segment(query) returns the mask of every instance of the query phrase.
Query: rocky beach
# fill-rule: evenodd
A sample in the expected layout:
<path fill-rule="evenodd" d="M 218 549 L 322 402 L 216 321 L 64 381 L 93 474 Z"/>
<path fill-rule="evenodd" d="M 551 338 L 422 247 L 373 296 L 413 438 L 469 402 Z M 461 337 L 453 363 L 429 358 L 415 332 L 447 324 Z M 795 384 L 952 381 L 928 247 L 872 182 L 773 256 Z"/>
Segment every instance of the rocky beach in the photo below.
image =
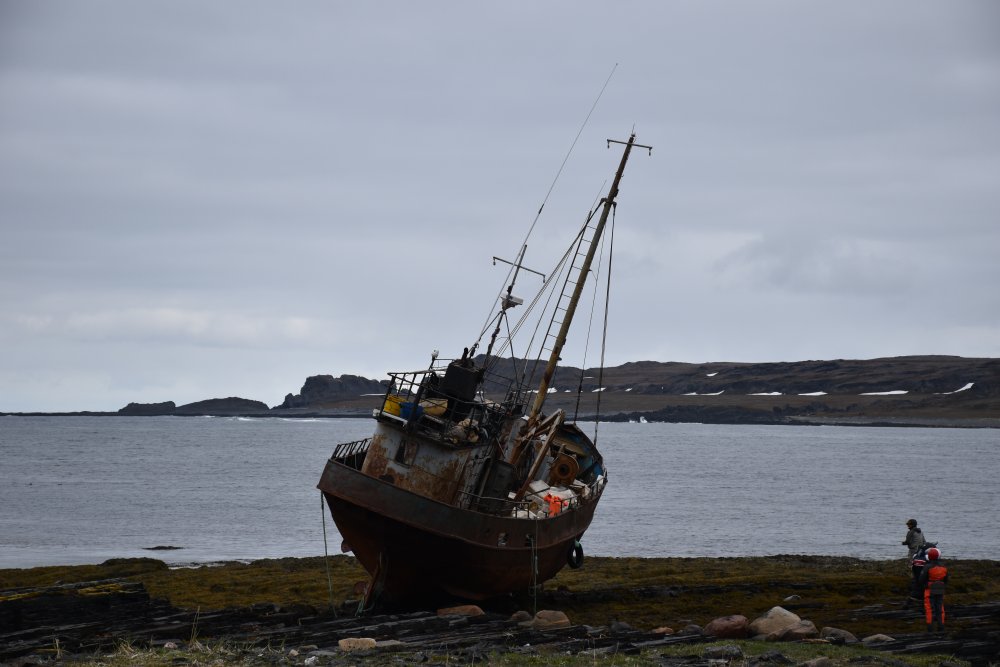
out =
<path fill-rule="evenodd" d="M 0 661 L 4 664 L 203 664 L 376 665 L 421 664 L 812 665 L 986 665 L 1000 661 L 1000 561 L 949 560 L 952 578 L 947 597 L 947 622 L 944 633 L 927 633 L 921 607 L 908 601 L 904 561 L 870 561 L 847 558 L 787 555 L 764 558 L 707 558 L 673 559 L 589 558 L 581 570 L 566 569 L 536 592 L 473 604 L 436 599 L 419 608 L 356 613 L 365 575 L 352 556 L 282 559 L 173 569 L 156 559 L 119 559 L 96 565 L 0 570 Z"/>

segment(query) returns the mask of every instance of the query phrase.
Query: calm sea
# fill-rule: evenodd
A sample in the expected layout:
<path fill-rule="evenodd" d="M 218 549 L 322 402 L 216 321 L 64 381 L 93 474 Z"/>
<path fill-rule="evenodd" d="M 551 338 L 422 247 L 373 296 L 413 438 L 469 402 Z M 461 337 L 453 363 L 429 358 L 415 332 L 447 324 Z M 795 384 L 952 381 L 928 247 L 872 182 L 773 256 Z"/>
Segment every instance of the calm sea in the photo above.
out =
<path fill-rule="evenodd" d="M 948 557 L 1000 559 L 1000 431 L 992 430 L 607 423 L 599 426 L 599 442 L 609 470 L 609 486 L 583 543 L 587 554 L 611 556 L 729 556 L 787 554 L 827 554 L 879 559 L 902 557 L 906 518 L 915 518 Z M 174 564 L 322 554 L 324 518 L 316 483 L 335 444 L 369 436 L 374 422 L 366 419 L 299 420 L 218 418 L 0 417 L 0 568 L 100 562 L 113 557 L 153 556 Z M 330 553 L 339 553 L 340 538 L 329 518 L 325 519 Z M 161 544 L 183 548 L 175 551 L 146 551 Z"/>

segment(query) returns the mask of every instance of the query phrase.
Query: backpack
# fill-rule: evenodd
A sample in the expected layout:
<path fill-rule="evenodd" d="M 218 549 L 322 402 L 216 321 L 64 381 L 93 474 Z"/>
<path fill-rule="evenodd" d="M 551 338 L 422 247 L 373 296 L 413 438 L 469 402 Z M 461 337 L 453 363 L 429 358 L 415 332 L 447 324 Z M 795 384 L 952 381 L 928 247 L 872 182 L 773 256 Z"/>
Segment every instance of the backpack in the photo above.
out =
<path fill-rule="evenodd" d="M 938 547 L 936 542 L 929 542 L 925 540 L 924 544 L 919 549 L 911 561 L 911 565 L 914 567 L 922 567 L 926 565 L 927 561 L 927 550 Z"/>

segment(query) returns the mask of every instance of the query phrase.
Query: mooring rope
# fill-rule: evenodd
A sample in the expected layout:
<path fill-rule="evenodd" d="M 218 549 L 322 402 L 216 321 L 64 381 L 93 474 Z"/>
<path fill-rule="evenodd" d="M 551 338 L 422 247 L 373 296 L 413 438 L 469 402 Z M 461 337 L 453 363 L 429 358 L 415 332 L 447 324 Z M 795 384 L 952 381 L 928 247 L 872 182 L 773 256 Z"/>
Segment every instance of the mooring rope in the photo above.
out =
<path fill-rule="evenodd" d="M 323 532 L 324 548 L 324 562 L 328 581 L 329 599 L 329 607 L 333 611 L 335 619 L 337 616 L 334 601 L 332 581 L 332 577 L 329 563 L 327 534 L 326 525 L 326 516 L 325 499 L 321 490 L 320 495 Z"/>
<path fill-rule="evenodd" d="M 538 591 L 538 559 L 537 555 L 538 551 L 538 528 L 539 520 L 536 519 L 534 523 L 535 531 L 534 539 L 532 539 L 531 545 L 532 567 L 531 579 L 532 583 L 531 587 L 532 595 L 533 614 L 537 615 L 537 609 L 538 605 L 537 601 Z"/>

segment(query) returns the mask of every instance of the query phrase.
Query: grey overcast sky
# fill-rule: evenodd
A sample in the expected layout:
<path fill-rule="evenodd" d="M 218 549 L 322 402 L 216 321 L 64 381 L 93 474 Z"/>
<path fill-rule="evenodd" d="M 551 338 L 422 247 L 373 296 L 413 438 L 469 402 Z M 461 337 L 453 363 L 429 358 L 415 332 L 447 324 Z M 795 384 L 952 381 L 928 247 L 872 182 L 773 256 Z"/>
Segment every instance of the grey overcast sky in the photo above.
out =
<path fill-rule="evenodd" d="M 590 2 L 171 2 L 0 0 L 0 411 L 116 410 L 128 403 L 240 396 L 276 405 L 310 375 L 352 373 L 381 379 L 386 371 L 424 367 L 434 347 L 451 357 L 473 342 L 505 273 L 490 258 L 514 256 L 577 132 L 612 69 L 618 65 L 545 208 L 525 263 L 546 268 L 556 245 L 576 229 L 620 158 L 604 139 L 625 139 L 632 129 L 654 154 L 635 153 L 624 178 L 617 214 L 608 361 L 783 361 L 930 354 L 1000 357 L 1000 4 L 992 0 Z"/>

